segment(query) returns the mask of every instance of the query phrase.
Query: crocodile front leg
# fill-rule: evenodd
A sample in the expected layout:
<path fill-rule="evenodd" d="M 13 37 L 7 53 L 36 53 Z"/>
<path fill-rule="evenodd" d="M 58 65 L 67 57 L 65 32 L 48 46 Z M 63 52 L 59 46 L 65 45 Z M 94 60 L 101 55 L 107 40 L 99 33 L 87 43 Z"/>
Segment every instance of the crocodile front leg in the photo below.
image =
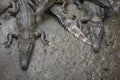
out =
<path fill-rule="evenodd" d="M 7 41 L 2 44 L 5 45 L 6 48 L 9 48 L 12 43 L 14 37 L 16 40 L 18 37 L 18 33 L 11 32 L 9 33 L 8 33 L 7 37 Z"/>
<path fill-rule="evenodd" d="M 12 16 L 16 16 L 16 15 L 19 11 L 20 7 L 17 2 L 17 0 L 13 0 L 12 3 L 12 8 L 8 9 L 8 14 L 9 12 Z"/>
<path fill-rule="evenodd" d="M 62 9 L 64 13 L 67 13 L 67 7 L 70 3 L 70 0 L 66 0 L 63 2 Z"/>
<path fill-rule="evenodd" d="M 49 45 L 49 41 L 46 39 L 46 35 L 44 31 L 40 30 L 41 31 L 38 31 L 34 33 L 35 35 L 35 39 L 41 38 L 42 43 L 45 45 Z"/>
<path fill-rule="evenodd" d="M 10 16 L 16 16 L 16 14 L 17 14 L 19 10 L 19 6 L 17 2 L 14 0 L 11 2 L 12 7 L 8 9 L 6 14 L 5 15 L 2 19 L 4 20 L 8 20 L 12 17 Z"/>
<path fill-rule="evenodd" d="M 80 17 L 81 22 L 86 22 L 87 20 L 87 25 L 89 29 L 90 36 L 92 44 L 92 47 L 95 52 L 98 52 L 99 51 L 101 47 L 101 43 L 104 31 L 104 27 L 102 18 L 99 18 L 99 16 L 94 16 L 96 15 L 90 17 L 90 16 L 81 17 L 81 19 Z M 93 12 L 93 14 L 94 14 L 94 13 Z"/>

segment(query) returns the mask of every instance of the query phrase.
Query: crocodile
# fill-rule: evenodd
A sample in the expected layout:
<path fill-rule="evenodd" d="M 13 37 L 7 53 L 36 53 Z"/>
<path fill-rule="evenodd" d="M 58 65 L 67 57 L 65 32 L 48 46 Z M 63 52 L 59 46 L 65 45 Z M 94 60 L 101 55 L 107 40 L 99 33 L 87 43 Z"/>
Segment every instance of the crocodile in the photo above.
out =
<path fill-rule="evenodd" d="M 55 4 L 49 8 L 50 12 L 57 17 L 59 21 L 63 26 L 66 30 L 67 30 L 78 39 L 79 39 L 88 44 L 91 45 L 91 43 L 89 39 L 83 34 L 85 33 L 82 33 L 80 29 L 79 30 L 77 22 L 73 20 L 70 18 L 68 18 L 64 12 L 63 13 L 61 8 L 60 10 L 60 6 Z"/>
<path fill-rule="evenodd" d="M 12 2 L 9 0 L 0 0 L 0 17 L 1 15 L 0 19 L 1 18 L 4 20 L 9 20 L 10 19 L 10 15 L 7 13 L 7 9 L 8 11 L 12 6 Z M 2 25 L 2 22 L 0 20 L 0 25 Z"/>
<path fill-rule="evenodd" d="M 40 30 L 38 31 L 36 30 L 37 26 L 35 12 L 32 6 L 31 5 L 35 4 L 29 0 L 14 0 L 12 4 L 13 7 L 9 13 L 10 14 L 13 16 L 15 16 L 16 20 L 17 28 L 18 28 L 18 32 L 12 32 L 8 33 L 7 37 L 7 41 L 4 43 L 6 47 L 10 47 L 10 46 L 12 43 L 13 38 L 19 39 L 18 40 L 18 45 L 19 55 L 20 65 L 23 71 L 24 69 L 24 71 L 27 70 L 29 65 L 32 52 L 34 48 L 35 42 L 36 39 L 40 37 L 41 37 L 42 43 L 45 45 L 49 45 L 48 39 L 47 41 L 46 39 L 46 35 L 44 31 Z"/>
<path fill-rule="evenodd" d="M 12 1 L 10 0 L 0 0 L 0 16 L 2 14 L 10 8 L 12 7 Z"/>
<path fill-rule="evenodd" d="M 88 16 L 81 17 L 80 20 L 82 23 L 85 22 L 87 22 L 88 28 L 89 28 L 90 36 L 92 44 L 93 49 L 96 53 L 97 52 L 100 50 L 102 37 L 103 37 L 104 30 L 104 26 L 105 14 L 104 8 L 102 8 L 99 6 L 91 2 L 87 1 L 84 2 L 85 8 L 84 6 L 85 12 L 86 10 L 88 14 L 86 15 Z"/>
<path fill-rule="evenodd" d="M 78 27 L 77 23 L 73 20 L 69 18 L 66 16 L 66 12 L 64 12 L 63 7 L 65 9 L 69 3 L 71 1 L 69 0 L 45 0 L 39 4 L 36 10 L 36 15 L 39 16 L 37 15 L 41 16 L 46 10 L 48 10 L 54 15 L 58 18 L 59 22 L 63 25 L 63 27 L 67 30 L 73 35 L 77 38 L 81 39 L 82 41 L 89 44 L 90 46 L 91 44 L 91 43 L 88 38 L 83 34 L 85 33 L 82 33 L 80 29 Z M 57 9 L 60 7 L 56 6 L 60 3 L 63 3 L 61 11 L 60 9 Z"/>
<path fill-rule="evenodd" d="M 104 34 L 104 21 L 108 18 L 115 14 L 115 13 L 119 12 L 120 6 L 120 1 L 117 2 L 113 4 L 110 4 L 108 0 L 108 6 L 101 4 L 93 2 L 94 1 L 98 2 L 96 1 L 98 0 L 82 0 L 80 1 L 85 1 L 80 3 L 84 4 L 81 6 L 85 9 L 84 10 L 80 8 L 79 9 L 84 11 L 88 13 L 88 15 L 84 17 L 82 17 L 79 19 L 78 20 L 80 23 L 81 25 L 81 21 L 83 24 L 83 22 L 87 22 L 87 23 L 89 30 L 91 38 L 91 40 L 93 48 L 94 51 L 97 52 L 100 50 L 101 44 L 102 39 Z M 105 10 L 108 9 L 108 12 Z M 75 1 L 79 1 L 81 0 L 77 0 Z"/>

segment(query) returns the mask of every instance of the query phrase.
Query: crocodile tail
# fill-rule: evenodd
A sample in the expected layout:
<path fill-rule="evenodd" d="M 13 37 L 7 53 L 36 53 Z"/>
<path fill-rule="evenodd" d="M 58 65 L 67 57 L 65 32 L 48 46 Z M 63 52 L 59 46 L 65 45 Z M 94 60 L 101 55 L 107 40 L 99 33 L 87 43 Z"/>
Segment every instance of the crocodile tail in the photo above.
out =
<path fill-rule="evenodd" d="M 66 30 L 67 30 L 73 35 L 79 39 L 83 40 L 82 41 L 87 43 L 91 45 L 91 43 L 88 38 L 83 34 L 85 33 L 82 33 L 80 29 L 77 27 L 77 23 L 73 20 L 68 18 L 62 11 L 59 7 L 58 5 L 52 5 L 54 6 L 50 7 L 50 9 L 49 9 L 52 14 L 56 16 L 59 20 L 60 22 Z"/>
<path fill-rule="evenodd" d="M 59 6 L 58 5 L 54 5 L 49 8 L 49 9 L 51 13 L 57 17 L 62 25 L 65 25 L 64 21 L 66 20 L 66 15 L 65 17 L 64 13 L 61 12 Z"/>

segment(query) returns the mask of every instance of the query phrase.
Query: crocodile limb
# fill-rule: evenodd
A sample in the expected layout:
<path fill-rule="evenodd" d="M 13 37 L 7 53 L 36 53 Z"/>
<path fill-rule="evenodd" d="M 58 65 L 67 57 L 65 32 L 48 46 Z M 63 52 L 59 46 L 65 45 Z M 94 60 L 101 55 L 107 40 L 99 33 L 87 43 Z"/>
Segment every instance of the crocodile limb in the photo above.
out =
<path fill-rule="evenodd" d="M 71 19 L 67 18 L 67 16 L 59 9 L 61 8 L 57 6 L 59 5 L 53 5 L 53 6 L 49 8 L 50 12 L 56 16 L 59 20 L 62 25 L 63 25 L 66 30 L 67 30 L 73 35 L 84 42 L 89 44 L 90 46 L 91 44 L 91 43 L 89 39 L 83 34 L 85 33 L 82 33 L 80 29 L 77 27 L 77 23 L 75 22 Z"/>
<path fill-rule="evenodd" d="M 88 15 L 80 18 L 80 21 L 83 22 L 87 22 L 87 27 L 88 25 L 91 40 L 93 50 L 96 52 L 98 52 L 100 50 L 101 46 L 102 39 L 104 34 L 104 25 L 105 15 L 104 8 L 103 10 L 100 6 L 96 5 L 93 5 L 95 3 L 88 2 L 87 1 L 85 5 L 86 7 L 85 8 L 88 13 Z M 91 5 L 93 6 L 91 7 L 90 8 Z"/>
<path fill-rule="evenodd" d="M 8 20 L 11 18 L 11 16 L 15 16 L 19 10 L 19 8 L 18 4 L 14 3 L 16 2 L 16 0 L 12 0 L 11 3 L 11 7 L 7 9 L 6 13 L 4 17 L 1 19 Z"/>
<path fill-rule="evenodd" d="M 20 7 L 17 2 L 17 0 L 13 0 L 12 3 L 12 8 L 10 8 L 8 9 L 8 13 L 12 16 L 16 16 L 20 9 Z"/>
<path fill-rule="evenodd" d="M 12 4 L 11 1 L 7 1 L 7 0 L 6 1 L 2 0 L 0 1 L 0 15 L 2 20 L 3 19 L 3 20 L 9 20 L 10 19 L 10 16 L 7 11 L 8 9 L 12 7 Z M 0 22 L 0 25 L 2 25 L 2 22 Z M 2 1 L 2 2 L 1 2 Z M 1 3 L 2 3 L 2 4 Z M 7 16 L 7 17 L 6 17 Z"/>
<path fill-rule="evenodd" d="M 4 6 L 0 9 L 0 16 L 2 14 L 10 8 L 12 7 L 12 5 L 9 1 L 6 5 L 2 5 Z"/>

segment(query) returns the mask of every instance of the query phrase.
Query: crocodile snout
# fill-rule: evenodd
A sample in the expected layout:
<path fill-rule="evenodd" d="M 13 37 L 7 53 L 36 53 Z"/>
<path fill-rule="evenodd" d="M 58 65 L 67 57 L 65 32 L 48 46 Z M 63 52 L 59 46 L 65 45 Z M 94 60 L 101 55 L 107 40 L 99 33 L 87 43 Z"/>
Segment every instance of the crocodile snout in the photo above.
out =
<path fill-rule="evenodd" d="M 24 69 L 24 71 L 28 69 L 30 61 L 31 55 L 33 50 L 34 44 L 34 42 L 30 41 L 31 42 L 27 41 L 19 41 L 18 44 L 19 53 L 20 65 L 22 69 L 23 71 Z"/>
<path fill-rule="evenodd" d="M 93 50 L 96 52 L 98 52 L 100 50 L 102 38 L 103 38 L 104 27 L 103 26 L 99 26 L 97 25 L 95 26 L 91 26 L 90 29 L 91 38 Z"/>
<path fill-rule="evenodd" d="M 100 50 L 100 44 L 93 44 L 93 49 L 96 53 L 97 52 Z"/>
<path fill-rule="evenodd" d="M 23 71 L 27 70 L 29 63 L 27 60 L 22 60 L 21 62 L 20 60 L 20 63 L 22 70 L 25 70 Z"/>

